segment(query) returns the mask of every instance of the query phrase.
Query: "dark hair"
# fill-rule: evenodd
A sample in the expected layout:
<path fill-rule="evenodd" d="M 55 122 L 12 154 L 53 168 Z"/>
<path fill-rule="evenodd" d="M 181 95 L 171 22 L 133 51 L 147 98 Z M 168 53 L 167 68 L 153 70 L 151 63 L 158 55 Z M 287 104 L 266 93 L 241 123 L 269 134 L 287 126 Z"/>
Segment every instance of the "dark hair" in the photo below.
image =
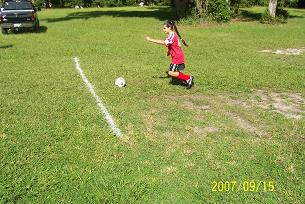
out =
<path fill-rule="evenodd" d="M 183 40 L 179 32 L 177 27 L 173 21 L 166 21 L 164 24 L 165 26 L 176 32 L 176 33 L 182 42 L 185 46 L 189 46 L 188 45 L 185 41 L 184 38 Z"/>

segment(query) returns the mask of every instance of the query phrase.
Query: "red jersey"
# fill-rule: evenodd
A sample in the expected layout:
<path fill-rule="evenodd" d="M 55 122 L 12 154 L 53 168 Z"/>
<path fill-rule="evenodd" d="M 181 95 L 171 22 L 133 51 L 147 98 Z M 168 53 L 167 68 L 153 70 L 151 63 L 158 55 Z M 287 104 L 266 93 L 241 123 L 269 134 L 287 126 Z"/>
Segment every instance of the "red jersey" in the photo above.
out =
<path fill-rule="evenodd" d="M 164 41 L 170 53 L 172 60 L 171 64 L 180 64 L 184 63 L 184 54 L 181 48 L 181 45 L 176 34 L 177 33 L 172 32 L 172 33 L 168 35 L 168 36 Z"/>

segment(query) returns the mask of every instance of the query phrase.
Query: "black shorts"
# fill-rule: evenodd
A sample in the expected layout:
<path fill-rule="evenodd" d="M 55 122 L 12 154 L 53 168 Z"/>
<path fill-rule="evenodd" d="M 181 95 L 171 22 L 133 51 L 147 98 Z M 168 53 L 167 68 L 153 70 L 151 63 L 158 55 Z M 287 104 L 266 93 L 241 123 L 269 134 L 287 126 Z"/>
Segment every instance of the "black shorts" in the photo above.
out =
<path fill-rule="evenodd" d="M 176 72 L 184 70 L 185 66 L 184 62 L 183 64 L 170 64 L 168 72 L 169 71 L 171 71 Z"/>

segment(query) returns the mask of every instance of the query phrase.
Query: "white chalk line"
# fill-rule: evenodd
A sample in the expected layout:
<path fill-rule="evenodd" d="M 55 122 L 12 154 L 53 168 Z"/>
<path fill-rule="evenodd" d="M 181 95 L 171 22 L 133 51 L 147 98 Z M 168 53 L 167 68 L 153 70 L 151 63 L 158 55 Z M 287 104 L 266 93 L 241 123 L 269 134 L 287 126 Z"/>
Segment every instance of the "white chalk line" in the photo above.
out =
<path fill-rule="evenodd" d="M 96 93 L 93 86 L 87 78 L 84 73 L 80 66 L 80 62 L 79 58 L 75 57 L 74 56 L 75 65 L 77 66 L 75 66 L 81 77 L 83 81 L 86 85 L 90 92 L 92 94 L 96 101 L 96 103 L 100 110 L 103 114 L 109 126 L 117 137 L 121 137 L 122 135 L 121 131 L 120 130 L 116 125 L 111 115 L 108 111 L 106 107 L 103 103 L 101 99 Z"/>

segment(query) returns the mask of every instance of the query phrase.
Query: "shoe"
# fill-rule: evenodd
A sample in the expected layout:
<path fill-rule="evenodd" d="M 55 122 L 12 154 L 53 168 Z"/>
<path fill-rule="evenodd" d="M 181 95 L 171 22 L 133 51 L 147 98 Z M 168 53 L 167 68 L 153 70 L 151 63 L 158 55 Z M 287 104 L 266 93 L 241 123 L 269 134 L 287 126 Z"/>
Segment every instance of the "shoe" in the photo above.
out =
<path fill-rule="evenodd" d="M 191 89 L 194 84 L 194 77 L 190 76 L 190 78 L 187 82 L 187 89 Z"/>

